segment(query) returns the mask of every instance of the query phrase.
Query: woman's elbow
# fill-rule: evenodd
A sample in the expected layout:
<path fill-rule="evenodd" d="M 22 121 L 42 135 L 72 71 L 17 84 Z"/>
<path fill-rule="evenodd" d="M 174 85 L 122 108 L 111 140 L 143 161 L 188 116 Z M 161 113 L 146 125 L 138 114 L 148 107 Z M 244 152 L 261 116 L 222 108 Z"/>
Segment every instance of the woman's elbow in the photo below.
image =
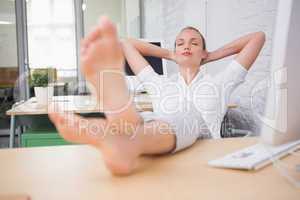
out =
<path fill-rule="evenodd" d="M 257 38 L 263 43 L 265 43 L 266 39 L 266 34 L 262 31 L 260 31 L 256 33 L 256 38 Z"/>

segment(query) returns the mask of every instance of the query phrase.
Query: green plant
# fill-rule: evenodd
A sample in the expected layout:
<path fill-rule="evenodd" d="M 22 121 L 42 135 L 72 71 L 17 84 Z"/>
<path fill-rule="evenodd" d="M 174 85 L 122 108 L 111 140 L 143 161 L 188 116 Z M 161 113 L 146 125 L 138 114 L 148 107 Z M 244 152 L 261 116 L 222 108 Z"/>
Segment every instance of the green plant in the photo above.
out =
<path fill-rule="evenodd" d="M 46 87 L 48 86 L 49 78 L 48 73 L 39 72 L 39 71 L 36 72 L 34 71 L 31 76 L 31 86 L 34 87 Z"/>

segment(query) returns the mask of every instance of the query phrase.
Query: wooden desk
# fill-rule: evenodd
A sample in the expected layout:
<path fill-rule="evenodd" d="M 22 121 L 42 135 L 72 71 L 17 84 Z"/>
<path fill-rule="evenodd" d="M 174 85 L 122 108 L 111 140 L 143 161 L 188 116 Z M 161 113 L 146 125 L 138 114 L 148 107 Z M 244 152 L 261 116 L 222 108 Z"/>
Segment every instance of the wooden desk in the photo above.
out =
<path fill-rule="evenodd" d="M 64 110 L 71 112 L 82 113 L 91 113 L 100 112 L 100 109 L 98 105 L 97 107 L 96 101 L 90 96 L 81 96 L 77 95 L 79 96 L 54 96 L 52 100 L 52 101 L 56 103 L 60 106 L 64 108 Z M 48 111 L 47 106 L 40 106 L 37 104 L 36 97 L 33 97 L 28 100 L 18 105 L 11 109 L 6 112 L 7 115 L 33 115 L 48 114 Z M 139 95 L 134 97 L 134 101 L 138 111 L 152 111 L 152 104 L 148 97 L 144 95 Z"/>
<path fill-rule="evenodd" d="M 97 106 L 96 101 L 90 96 L 54 96 L 52 101 L 56 103 L 65 110 L 69 112 L 82 113 L 93 113 L 100 112 L 99 106 Z M 48 110 L 47 106 L 40 106 L 38 105 L 35 97 L 33 97 L 28 100 L 17 105 L 11 109 L 6 112 L 6 114 L 11 116 L 9 148 L 13 147 L 15 131 L 15 116 L 22 115 L 39 115 L 48 114 Z M 146 95 L 141 94 L 135 96 L 134 99 L 135 104 L 138 111 L 152 111 L 152 104 L 150 98 Z"/>
<path fill-rule="evenodd" d="M 243 171 L 213 168 L 207 165 L 208 161 L 236 150 L 256 143 L 256 138 L 230 138 L 232 139 L 205 140 L 197 142 L 192 148 L 173 155 L 142 158 L 139 170 L 131 176 L 125 177 L 115 177 L 110 174 L 105 167 L 99 151 L 86 145 L 79 145 L 17 149 L 6 149 L 0 150 L 0 194 L 29 194 L 33 200 L 61 199 L 84 200 L 96 200 L 103 199 L 112 200 L 116 199 L 145 200 L 163 199 L 182 200 L 198 199 L 207 200 L 249 200 L 258 199 L 266 200 L 270 199 L 275 200 L 298 200 L 300 196 L 300 190 L 296 188 L 280 175 L 272 165 L 258 171 Z"/>

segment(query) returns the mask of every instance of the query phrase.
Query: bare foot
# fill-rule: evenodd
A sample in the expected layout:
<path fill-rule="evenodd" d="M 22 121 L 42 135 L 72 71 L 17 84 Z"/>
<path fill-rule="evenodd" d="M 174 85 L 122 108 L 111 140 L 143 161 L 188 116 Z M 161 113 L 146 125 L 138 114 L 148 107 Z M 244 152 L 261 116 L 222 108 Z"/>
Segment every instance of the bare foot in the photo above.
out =
<path fill-rule="evenodd" d="M 111 172 L 115 174 L 128 174 L 132 172 L 136 166 L 137 159 L 142 153 L 142 146 L 137 138 L 132 139 L 133 134 L 135 134 L 141 126 L 142 121 L 133 104 L 126 85 L 125 78 L 123 74 L 124 58 L 115 27 L 106 17 L 102 17 L 99 24 L 94 31 L 90 34 L 82 41 L 81 59 L 82 70 L 86 78 L 92 85 L 95 89 L 98 100 L 102 105 L 107 118 L 105 119 L 86 119 L 73 114 L 69 114 L 61 112 L 53 112 L 49 113 L 50 118 L 55 125 L 62 137 L 71 142 L 91 144 L 101 150 L 106 165 Z"/>
<path fill-rule="evenodd" d="M 109 123 L 109 120 L 99 119 L 83 118 L 77 115 L 70 113 L 56 112 L 49 113 L 50 118 L 55 125 L 57 129 L 60 134 L 64 139 L 73 143 L 88 144 L 92 145 L 101 151 L 103 156 L 104 161 L 107 167 L 113 174 L 120 175 L 126 175 L 131 173 L 137 166 L 138 157 L 143 153 L 143 147 L 137 138 L 133 138 L 133 136 L 124 134 L 119 132 L 118 128 L 119 124 L 114 122 Z"/>
<path fill-rule="evenodd" d="M 111 119 L 122 119 L 134 123 L 141 120 L 135 109 L 134 105 L 132 103 L 133 99 L 130 95 L 125 81 L 124 72 L 124 57 L 121 45 L 117 35 L 116 27 L 105 17 L 101 17 L 99 25 L 82 41 L 81 56 L 81 68 L 88 82 L 92 85 L 100 103 L 105 112 L 106 116 Z"/>

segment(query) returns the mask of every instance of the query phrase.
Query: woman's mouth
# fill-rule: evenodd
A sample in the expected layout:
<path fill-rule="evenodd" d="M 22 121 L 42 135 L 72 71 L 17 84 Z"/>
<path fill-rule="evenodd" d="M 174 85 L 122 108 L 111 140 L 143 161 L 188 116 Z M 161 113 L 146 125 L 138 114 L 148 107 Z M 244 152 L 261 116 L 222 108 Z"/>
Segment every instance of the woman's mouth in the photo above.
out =
<path fill-rule="evenodd" d="M 187 56 L 191 56 L 193 54 L 190 52 L 183 52 L 182 55 Z"/>

